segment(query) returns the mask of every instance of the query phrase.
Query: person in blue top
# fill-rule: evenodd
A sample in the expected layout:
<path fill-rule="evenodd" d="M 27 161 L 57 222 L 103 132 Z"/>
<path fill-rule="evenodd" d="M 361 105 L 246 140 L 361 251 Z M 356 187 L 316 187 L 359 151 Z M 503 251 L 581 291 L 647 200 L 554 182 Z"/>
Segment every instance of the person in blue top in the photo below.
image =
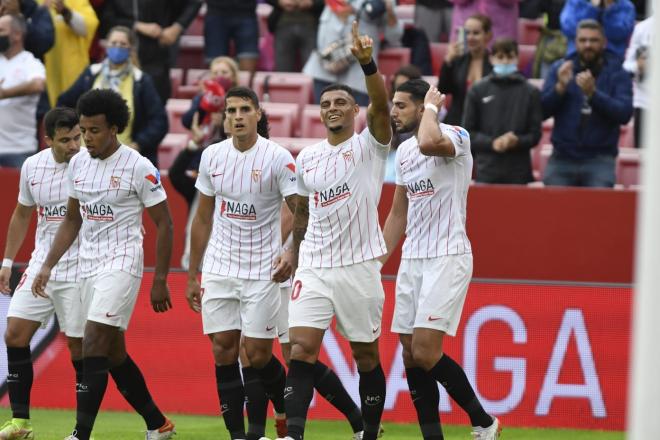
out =
<path fill-rule="evenodd" d="M 602 24 L 607 42 L 607 50 L 623 61 L 628 42 L 634 28 L 636 15 L 635 6 L 630 0 L 567 0 L 560 16 L 561 29 L 568 39 L 568 56 L 574 54 L 576 50 L 575 41 L 578 25 L 583 19 L 593 19 Z"/>
<path fill-rule="evenodd" d="M 624 71 L 618 58 L 605 51 L 606 42 L 603 27 L 592 18 L 579 22 L 576 40 L 577 52 L 554 64 L 545 80 L 541 98 L 544 118 L 554 117 L 554 126 L 551 138 L 553 151 L 545 171 L 544 184 L 551 185 L 601 187 L 613 187 L 615 182 L 615 168 L 620 130 L 620 125 L 626 124 L 632 116 L 632 80 L 630 74 Z"/>

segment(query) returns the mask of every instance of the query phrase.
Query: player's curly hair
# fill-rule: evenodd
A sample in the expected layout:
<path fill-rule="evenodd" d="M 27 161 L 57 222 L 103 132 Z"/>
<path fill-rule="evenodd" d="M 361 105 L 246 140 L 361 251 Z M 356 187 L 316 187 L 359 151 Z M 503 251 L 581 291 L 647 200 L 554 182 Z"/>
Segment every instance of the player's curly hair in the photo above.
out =
<path fill-rule="evenodd" d="M 396 92 L 407 93 L 411 94 L 411 100 L 418 102 L 423 102 L 426 94 L 431 86 L 423 79 L 412 79 L 405 82 L 399 86 L 396 90 Z"/>
<path fill-rule="evenodd" d="M 80 97 L 77 104 L 77 112 L 79 116 L 85 116 L 89 117 L 103 114 L 109 126 L 116 126 L 119 134 L 127 128 L 130 114 L 128 106 L 126 102 L 120 94 L 110 89 L 94 89 L 87 92 Z"/>

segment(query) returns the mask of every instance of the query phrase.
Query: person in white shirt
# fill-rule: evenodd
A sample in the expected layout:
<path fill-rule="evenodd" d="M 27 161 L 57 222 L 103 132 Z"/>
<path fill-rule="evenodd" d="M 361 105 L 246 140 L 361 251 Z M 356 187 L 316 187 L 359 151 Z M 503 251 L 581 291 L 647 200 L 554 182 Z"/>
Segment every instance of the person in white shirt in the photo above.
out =
<path fill-rule="evenodd" d="M 150 395 L 141 372 L 126 352 L 124 336 L 137 298 L 143 272 L 142 213 L 144 208 L 157 226 L 157 259 L 151 293 L 151 303 L 155 312 L 165 312 L 172 307 L 167 282 L 172 243 L 172 221 L 158 170 L 135 150 L 118 142 L 117 134 L 125 129 L 129 119 L 128 106 L 119 94 L 109 89 L 87 91 L 78 102 L 77 109 L 80 119 L 80 127 L 86 148 L 72 159 L 67 171 L 69 197 L 65 216 L 52 243 L 51 248 L 32 284 L 32 293 L 48 298 L 47 288 L 54 267 L 80 233 L 79 262 L 81 282 L 82 312 L 86 320 L 83 338 L 83 377 L 77 393 L 77 424 L 69 440 L 88 440 L 107 386 L 109 369 L 122 394 L 145 420 L 147 425 L 147 439 L 156 440 L 169 439 L 174 433 L 174 425 L 160 412 Z"/>
<path fill-rule="evenodd" d="M 66 177 L 69 161 L 80 149 L 80 131 L 77 114 L 71 108 L 57 108 L 49 111 L 44 118 L 47 148 L 28 158 L 23 164 L 21 169 L 18 200 L 9 224 L 3 262 L 0 271 L 0 293 L 11 294 L 9 283 L 13 261 L 25 238 L 33 212 L 37 211 L 37 225 L 35 237 L 35 247 L 28 265 L 11 299 L 7 315 L 7 328 L 4 336 L 7 349 L 8 375 L 7 386 L 13 418 L 0 428 L 0 438 L 32 438 L 32 426 L 30 420 L 30 395 L 33 379 L 33 363 L 31 359 L 30 341 L 39 327 L 47 323 L 54 312 L 57 316 L 60 329 L 66 336 L 77 379 L 82 371 L 82 340 L 84 323 L 79 306 L 80 302 L 78 259 L 78 245 L 77 240 L 54 268 L 52 278 L 47 290 L 48 298 L 36 297 L 31 293 L 31 282 L 46 257 L 58 227 L 65 215 L 68 196 Z"/>
<path fill-rule="evenodd" d="M 186 295 L 191 309 L 202 314 L 203 331 L 212 340 L 218 394 L 226 427 L 232 439 L 246 439 L 243 410 L 248 384 L 243 382 L 238 359 L 242 336 L 246 356 L 278 413 L 284 413 L 283 393 L 285 381 L 285 369 L 272 353 L 272 343 L 277 334 L 277 316 L 280 303 L 280 283 L 290 277 L 292 267 L 280 258 L 282 247 L 280 216 L 283 198 L 293 211 L 296 188 L 295 163 L 289 151 L 277 144 L 258 135 L 257 126 L 262 114 L 256 94 L 246 87 L 234 87 L 225 94 L 225 115 L 232 137 L 207 147 L 202 154 L 196 186 L 199 192 L 199 202 L 192 224 L 190 258 Z M 201 284 L 197 279 L 203 258 Z M 263 425 L 259 437 L 263 436 Z"/>
<path fill-rule="evenodd" d="M 472 250 L 465 228 L 467 196 L 473 166 L 469 133 L 460 127 L 438 123 L 437 114 L 446 97 L 422 80 L 411 80 L 399 86 L 394 96 L 391 117 L 397 132 L 411 132 L 415 135 L 399 146 L 396 159 L 396 187 L 390 212 L 385 223 L 384 235 L 389 253 L 381 258 L 383 264 L 406 232 L 397 280 L 395 308 L 391 330 L 399 334 L 403 349 L 403 357 L 410 393 L 417 412 L 424 440 L 443 439 L 438 413 L 439 395 L 436 381 L 441 383 L 449 394 L 470 417 L 474 439 L 489 440 L 498 438 L 501 430 L 499 420 L 488 415 L 481 405 L 462 368 L 443 351 L 443 336 L 456 333 L 472 272 Z"/>
<path fill-rule="evenodd" d="M 301 440 L 304 434 L 305 422 L 314 387 L 314 369 L 325 332 L 335 315 L 339 332 L 349 340 L 360 376 L 360 395 L 364 430 L 355 437 L 374 440 L 379 433 L 385 398 L 386 381 L 380 362 L 378 349 L 384 296 L 380 275 L 381 263 L 376 259 L 387 252 L 378 221 L 378 206 L 392 134 L 390 125 L 387 94 L 384 82 L 372 58 L 373 41 L 370 37 L 358 35 L 358 24 L 354 21 L 352 53 L 361 65 L 371 103 L 368 109 L 368 128 L 359 134 L 355 133 L 355 119 L 359 111 L 352 90 L 343 84 L 332 84 L 323 91 L 320 98 L 321 118 L 327 130 L 328 138 L 303 150 L 297 157 L 296 166 L 298 193 L 293 230 L 293 245 L 284 257 L 296 270 L 289 308 L 291 358 L 285 391 L 288 431 L 286 439 Z"/>
<path fill-rule="evenodd" d="M 5 15 L 0 17 L 0 167 L 9 167 L 20 168 L 25 159 L 37 151 L 37 127 L 36 114 L 39 95 L 45 90 L 45 69 L 42 63 L 29 52 L 25 51 L 23 42 L 26 32 L 26 22 L 20 15 Z"/>

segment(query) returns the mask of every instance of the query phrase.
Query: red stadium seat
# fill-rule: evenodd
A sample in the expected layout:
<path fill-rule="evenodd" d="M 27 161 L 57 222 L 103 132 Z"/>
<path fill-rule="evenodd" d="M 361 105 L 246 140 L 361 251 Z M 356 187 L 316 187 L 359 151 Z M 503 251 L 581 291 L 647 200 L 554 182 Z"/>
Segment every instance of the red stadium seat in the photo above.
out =
<path fill-rule="evenodd" d="M 432 60 L 432 64 L 433 74 L 437 76 L 439 75 L 445 57 L 449 47 L 449 43 L 431 43 L 430 45 Z"/>
<path fill-rule="evenodd" d="M 552 145 L 542 145 L 541 147 L 539 165 L 538 171 L 539 173 L 539 180 L 542 180 L 544 176 L 544 172 L 550 157 L 552 153 Z"/>
<path fill-rule="evenodd" d="M 535 55 L 536 51 L 536 45 L 531 45 L 519 44 L 519 58 L 518 67 L 520 71 L 524 73 L 528 72 L 534 60 Z"/>
<path fill-rule="evenodd" d="M 410 49 L 403 47 L 396 47 L 394 48 L 388 48 L 380 51 L 379 53 L 377 61 L 379 72 L 387 76 L 393 75 L 401 66 L 410 64 Z"/>
<path fill-rule="evenodd" d="M 169 99 L 166 105 L 166 110 L 168 115 L 169 127 L 169 133 L 186 133 L 189 131 L 181 124 L 181 116 L 190 108 L 191 102 L 189 99 Z"/>
<path fill-rule="evenodd" d="M 197 35 L 183 35 L 180 39 L 180 48 L 177 63 L 178 66 L 188 69 L 193 68 L 201 68 L 205 67 L 204 54 L 203 55 L 204 41 L 203 36 Z"/>
<path fill-rule="evenodd" d="M 274 137 L 270 139 L 280 145 L 286 148 L 291 152 L 294 157 L 304 148 L 308 146 L 313 145 L 324 140 L 321 138 L 309 138 L 287 137 Z"/>
<path fill-rule="evenodd" d="M 204 13 L 200 12 L 193 20 L 189 26 L 186 30 L 185 35 L 204 36 Z"/>
<path fill-rule="evenodd" d="M 301 109 L 306 105 L 310 103 L 312 98 L 313 82 L 312 78 L 302 73 L 268 72 L 259 72 L 254 76 L 253 88 L 260 100 L 265 101 L 264 94 L 264 89 L 267 79 L 268 85 L 268 98 L 269 102 L 294 103 L 299 105 Z"/>
<path fill-rule="evenodd" d="M 621 148 L 634 148 L 635 144 L 634 143 L 634 121 L 632 118 L 629 123 L 620 127 L 620 135 L 618 145 Z"/>
<path fill-rule="evenodd" d="M 294 134 L 294 129 L 297 125 L 298 115 L 299 111 L 298 104 L 290 103 L 284 103 L 264 102 L 260 104 L 266 112 L 268 118 L 270 129 L 270 135 L 274 137 L 292 137 Z"/>
<path fill-rule="evenodd" d="M 542 129 L 541 138 L 539 141 L 538 146 L 542 146 L 547 144 L 551 144 L 551 136 L 554 124 L 554 118 L 550 118 L 543 121 L 542 125 Z"/>
<path fill-rule="evenodd" d="M 639 185 L 640 161 L 641 152 L 639 149 L 631 148 L 619 148 L 619 155 L 617 159 L 617 182 L 627 188 Z"/>
<path fill-rule="evenodd" d="M 158 149 L 158 163 L 160 169 L 169 169 L 179 153 L 185 147 L 188 140 L 188 135 L 181 133 L 168 133 L 162 141 Z"/>
<path fill-rule="evenodd" d="M 518 43 L 522 45 L 536 45 L 539 40 L 543 23 L 541 20 L 536 20 L 524 19 L 522 18 L 518 20 Z"/>
<path fill-rule="evenodd" d="M 209 70 L 201 68 L 193 68 L 187 70 L 186 75 L 185 85 L 197 85 L 203 78 L 209 74 Z"/>
<path fill-rule="evenodd" d="M 181 86 L 183 82 L 183 69 L 179 68 L 170 68 L 170 80 L 172 93 L 172 97 L 179 98 L 178 93 Z"/>

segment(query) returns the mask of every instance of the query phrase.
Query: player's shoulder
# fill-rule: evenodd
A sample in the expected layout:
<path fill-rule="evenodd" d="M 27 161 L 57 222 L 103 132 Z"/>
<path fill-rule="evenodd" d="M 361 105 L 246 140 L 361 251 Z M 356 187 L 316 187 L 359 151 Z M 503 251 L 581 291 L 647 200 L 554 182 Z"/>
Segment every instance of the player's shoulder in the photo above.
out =
<path fill-rule="evenodd" d="M 309 157 L 314 155 L 320 151 L 322 151 L 327 143 L 327 139 L 323 139 L 313 144 L 306 146 L 299 152 L 298 157 L 302 159 Z"/>
<path fill-rule="evenodd" d="M 209 145 L 202 151 L 201 158 L 202 161 L 210 161 L 210 159 L 232 147 L 232 143 L 231 138 L 228 138 L 223 140 Z"/>
<path fill-rule="evenodd" d="M 284 160 L 288 160 L 292 159 L 292 155 L 290 151 L 285 147 L 270 139 L 263 138 L 262 144 L 266 146 L 266 151 L 273 151 L 273 155 L 277 158 Z"/>
<path fill-rule="evenodd" d="M 33 168 L 45 163 L 49 162 L 52 157 L 52 153 L 51 148 L 45 148 L 30 156 L 26 159 L 24 163 L 26 168 Z"/>
<path fill-rule="evenodd" d="M 443 123 L 439 123 L 442 132 L 444 133 L 448 133 L 457 135 L 461 137 L 469 139 L 469 135 L 468 131 L 464 128 L 460 126 L 447 124 Z"/>

